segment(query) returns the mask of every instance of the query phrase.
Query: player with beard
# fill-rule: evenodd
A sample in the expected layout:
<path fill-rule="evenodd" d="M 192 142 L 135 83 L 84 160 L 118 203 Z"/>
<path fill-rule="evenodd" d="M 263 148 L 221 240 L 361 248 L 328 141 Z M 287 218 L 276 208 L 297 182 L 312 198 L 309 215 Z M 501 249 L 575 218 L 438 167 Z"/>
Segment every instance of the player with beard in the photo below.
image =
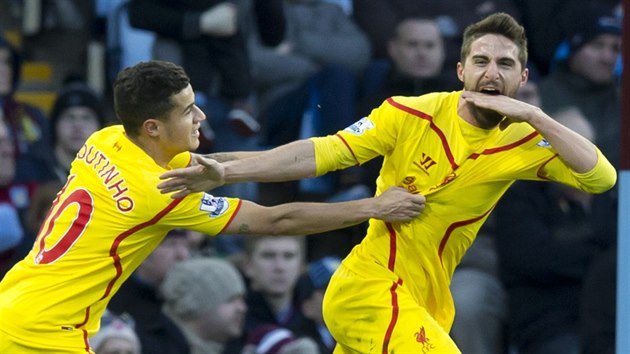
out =
<path fill-rule="evenodd" d="M 326 292 L 323 307 L 325 321 L 337 343 L 335 353 L 460 353 L 459 349 L 448 335 L 455 311 L 449 285 L 454 270 L 499 199 L 515 180 L 542 180 L 559 182 L 592 193 L 601 193 L 611 188 L 616 182 L 616 172 L 597 147 L 583 137 L 557 122 L 539 108 L 514 99 L 518 89 L 527 83 L 527 41 L 524 28 L 506 13 L 495 13 L 465 29 L 457 75 L 464 85 L 463 91 L 431 93 L 415 97 L 391 97 L 369 115 L 334 135 L 298 141 L 264 152 L 239 152 L 195 158 L 199 165 L 163 174 L 165 181 L 159 185 L 163 193 L 177 191 L 177 196 L 227 183 L 246 181 L 279 181 L 323 175 L 327 172 L 362 164 L 379 155 L 385 156 L 377 183 L 377 195 L 391 186 L 400 186 L 426 197 L 426 209 L 410 223 L 393 223 L 371 220 L 366 236 L 344 260 L 333 276 Z"/>

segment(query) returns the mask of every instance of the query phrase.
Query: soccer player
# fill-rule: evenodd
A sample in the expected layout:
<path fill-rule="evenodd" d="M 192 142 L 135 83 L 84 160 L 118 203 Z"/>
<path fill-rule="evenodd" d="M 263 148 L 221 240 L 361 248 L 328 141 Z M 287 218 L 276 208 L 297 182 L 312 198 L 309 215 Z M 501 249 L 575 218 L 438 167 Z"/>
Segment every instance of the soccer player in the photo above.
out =
<path fill-rule="evenodd" d="M 323 307 L 325 321 L 338 344 L 334 353 L 460 353 L 449 334 L 455 311 L 449 285 L 453 272 L 500 197 L 516 179 L 557 181 L 595 194 L 609 189 L 616 183 L 616 172 L 597 147 L 578 134 L 558 123 L 540 109 L 512 98 L 528 80 L 527 57 L 527 40 L 523 27 L 507 14 L 495 13 L 465 29 L 457 75 L 464 85 L 463 91 L 431 93 L 417 97 L 391 97 L 368 116 L 334 135 L 293 142 L 266 152 L 216 155 L 222 162 L 195 156 L 196 166 L 163 174 L 164 181 L 159 187 L 165 192 L 178 191 L 173 195 L 182 196 L 192 191 L 240 181 L 278 181 L 322 175 L 327 172 L 363 163 L 381 154 L 385 158 L 377 182 L 377 195 L 391 186 L 400 186 L 426 197 L 426 207 L 421 216 L 406 224 L 370 220 L 367 236 L 349 254 L 333 276 L 326 292 Z"/>
<path fill-rule="evenodd" d="M 187 228 L 207 234 L 286 235 L 318 233 L 359 223 L 373 217 L 392 222 L 411 220 L 423 210 L 424 198 L 397 187 L 380 197 L 335 204 L 311 203 L 292 203 L 266 208 L 251 202 L 234 198 L 217 197 L 201 192 L 179 199 L 172 199 L 158 191 L 159 176 L 169 169 L 186 166 L 191 160 L 190 152 L 199 145 L 199 126 L 205 116 L 195 104 L 195 97 L 187 76 L 181 67 L 166 62 L 152 61 L 138 64 L 122 71 L 114 84 L 115 112 L 123 124 L 105 128 L 91 135 L 76 156 L 67 181 L 58 194 L 41 227 L 31 252 L 8 272 L 0 284 L 0 353 L 92 353 L 88 338 L 97 332 L 100 318 L 110 299 L 132 272 L 158 245 L 171 228 Z"/>

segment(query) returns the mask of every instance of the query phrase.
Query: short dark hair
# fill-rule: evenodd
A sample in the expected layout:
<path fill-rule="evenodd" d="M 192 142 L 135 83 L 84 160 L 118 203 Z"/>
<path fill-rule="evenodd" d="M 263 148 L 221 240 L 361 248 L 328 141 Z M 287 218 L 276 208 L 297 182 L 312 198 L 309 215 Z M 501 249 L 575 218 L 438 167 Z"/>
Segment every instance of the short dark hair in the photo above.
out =
<path fill-rule="evenodd" d="M 518 57 L 523 71 L 526 67 L 528 59 L 527 39 L 524 27 L 519 24 L 513 17 L 508 14 L 500 12 L 492 14 L 481 20 L 468 26 L 465 30 L 463 36 L 463 42 L 460 55 L 462 64 L 470 53 L 472 42 L 487 34 L 495 34 L 504 36 L 516 44 L 519 50 Z"/>
<path fill-rule="evenodd" d="M 144 121 L 151 118 L 160 119 L 166 117 L 175 105 L 171 98 L 189 85 L 190 80 L 182 67 L 166 61 L 152 60 L 153 61 L 142 62 L 121 71 L 118 75 L 113 85 L 114 95 L 114 108 L 116 115 L 123 125 L 127 134 L 137 136 Z"/>

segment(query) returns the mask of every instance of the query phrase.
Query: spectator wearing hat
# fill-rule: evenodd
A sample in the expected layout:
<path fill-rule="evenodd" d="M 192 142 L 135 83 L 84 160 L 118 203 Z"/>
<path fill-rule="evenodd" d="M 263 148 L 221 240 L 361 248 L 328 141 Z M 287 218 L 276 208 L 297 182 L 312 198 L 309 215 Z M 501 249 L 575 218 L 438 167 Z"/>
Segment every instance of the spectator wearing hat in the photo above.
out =
<path fill-rule="evenodd" d="M 322 305 L 324 293 L 332 275 L 341 262 L 340 258 L 332 256 L 327 256 L 312 262 L 308 264 L 307 270 L 301 275 L 297 282 L 295 294 L 296 298 L 296 302 L 305 319 L 302 323 L 301 327 L 296 330 L 296 334 L 309 337 L 316 341 L 321 354 L 332 353 L 336 343 L 325 324 L 323 320 L 322 309 Z"/>
<path fill-rule="evenodd" d="M 50 130 L 48 140 L 52 144 L 52 148 L 48 145 L 39 145 L 33 149 L 32 154 L 40 162 L 37 167 L 33 169 L 42 181 L 32 195 L 25 222 L 28 232 L 28 236 L 19 248 L 17 256 L 19 260 L 28 253 L 34 240 L 34 236 L 39 229 L 41 224 L 58 192 L 65 183 L 69 172 L 71 163 L 89 135 L 105 125 L 105 116 L 102 106 L 101 98 L 86 83 L 79 81 L 74 81 L 61 88 L 53 105 L 49 119 L 50 123 Z"/>
<path fill-rule="evenodd" d="M 169 270 L 176 264 L 190 258 L 191 250 L 190 241 L 187 231 L 180 229 L 175 229 L 170 231 L 160 245 L 147 257 L 122 286 L 110 302 L 109 309 L 119 315 L 128 314 L 134 319 L 136 331 L 140 339 L 144 352 L 154 354 L 189 354 L 188 342 L 181 330 L 171 319 L 162 312 L 163 299 L 159 293 L 159 288 Z"/>
<path fill-rule="evenodd" d="M 4 38 L 0 36 L 0 120 L 5 121 L 13 138 L 14 149 L 17 159 L 15 182 L 21 183 L 42 182 L 46 176 L 42 176 L 40 167 L 43 163 L 40 158 L 35 152 L 42 150 L 49 150 L 51 145 L 49 138 L 49 125 L 45 114 L 35 106 L 16 100 L 15 93 L 20 83 L 20 76 L 22 68 L 22 61 L 20 53 Z"/>
<path fill-rule="evenodd" d="M 51 124 L 50 134 L 49 138 L 53 148 L 39 149 L 34 153 L 41 157 L 40 173 L 47 182 L 41 184 L 33 196 L 27 219 L 27 224 L 31 232 L 36 233 L 39 227 L 57 193 L 66 181 L 70 168 L 71 163 L 89 135 L 105 125 L 105 117 L 100 96 L 85 83 L 80 81 L 73 81 L 61 89 L 53 105 L 49 119 Z"/>
<path fill-rule="evenodd" d="M 243 350 L 242 354 L 320 354 L 317 344 L 310 337 L 296 337 L 294 333 L 288 329 L 272 325 L 264 325 L 251 332 L 248 338 L 246 346 Z"/>
<path fill-rule="evenodd" d="M 217 258 L 201 257 L 188 260 L 177 264 L 168 272 L 161 286 L 161 292 L 164 298 L 163 311 L 181 328 L 189 343 L 191 354 L 218 354 L 225 353 L 224 348 L 227 342 L 242 335 L 247 307 L 244 300 L 245 292 L 245 284 L 236 267 L 227 261 Z"/>
<path fill-rule="evenodd" d="M 90 339 L 90 344 L 93 350 L 99 354 L 140 354 L 142 353 L 139 339 L 133 328 L 133 323 L 131 320 L 125 321 L 125 319 L 121 318 L 106 310 L 101 319 L 101 328 L 99 332 Z"/>
<path fill-rule="evenodd" d="M 54 174 L 53 178 L 65 183 L 71 163 L 87 138 L 95 131 L 105 126 L 106 121 L 101 98 L 96 92 L 85 83 L 80 81 L 74 81 L 67 84 L 61 89 L 53 106 L 49 117 L 51 124 L 51 134 L 50 139 L 53 145 L 54 158 L 52 166 L 47 166 Z"/>
<path fill-rule="evenodd" d="M 540 88 L 542 103 L 542 109 L 546 111 L 558 111 L 567 106 L 576 106 L 586 117 L 593 126 L 598 137 L 598 146 L 614 166 L 619 166 L 620 91 L 619 82 L 616 72 L 621 49 L 621 19 L 613 13 L 613 9 L 600 4 L 592 4 L 574 8 L 572 13 L 559 19 L 569 22 L 565 25 L 566 39 L 558 49 L 551 73 L 541 81 Z"/>

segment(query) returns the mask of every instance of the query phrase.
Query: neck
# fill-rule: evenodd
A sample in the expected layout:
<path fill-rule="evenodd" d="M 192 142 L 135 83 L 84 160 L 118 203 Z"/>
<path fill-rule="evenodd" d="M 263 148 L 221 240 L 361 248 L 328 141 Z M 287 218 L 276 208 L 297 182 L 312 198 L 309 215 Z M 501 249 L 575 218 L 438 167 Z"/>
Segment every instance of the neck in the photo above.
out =
<path fill-rule="evenodd" d="M 168 162 L 175 156 L 169 154 L 160 148 L 159 142 L 153 140 L 149 137 L 144 137 L 140 136 L 134 137 L 127 135 L 130 141 L 131 141 L 141 149 L 149 156 L 154 160 L 156 164 L 157 164 L 163 168 L 167 168 Z"/>
<path fill-rule="evenodd" d="M 288 310 L 291 306 L 292 293 L 277 295 L 264 295 L 266 301 L 270 307 L 274 315 L 277 317 L 284 311 Z"/>
<path fill-rule="evenodd" d="M 281 323 L 285 323 L 290 318 L 293 316 L 293 310 L 291 301 L 293 298 L 293 293 L 277 296 L 269 296 L 265 297 L 265 299 L 269 305 L 277 321 Z"/>

